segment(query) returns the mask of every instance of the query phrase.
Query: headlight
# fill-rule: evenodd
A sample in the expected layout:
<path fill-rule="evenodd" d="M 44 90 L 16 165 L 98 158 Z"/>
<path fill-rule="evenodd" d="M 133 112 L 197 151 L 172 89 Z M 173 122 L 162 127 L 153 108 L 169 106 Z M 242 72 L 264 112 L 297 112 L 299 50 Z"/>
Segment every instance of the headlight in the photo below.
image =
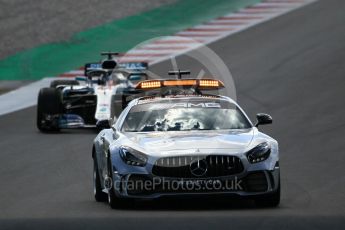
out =
<path fill-rule="evenodd" d="M 246 153 L 248 159 L 251 164 L 261 162 L 265 160 L 269 157 L 271 152 L 271 148 L 269 144 L 266 142 L 265 142 L 258 145 Z"/>
<path fill-rule="evenodd" d="M 121 147 L 120 148 L 120 156 L 125 163 L 129 165 L 138 166 L 145 166 L 147 162 L 147 156 L 144 154 L 136 150 L 129 147 L 123 147 L 125 146 Z"/>

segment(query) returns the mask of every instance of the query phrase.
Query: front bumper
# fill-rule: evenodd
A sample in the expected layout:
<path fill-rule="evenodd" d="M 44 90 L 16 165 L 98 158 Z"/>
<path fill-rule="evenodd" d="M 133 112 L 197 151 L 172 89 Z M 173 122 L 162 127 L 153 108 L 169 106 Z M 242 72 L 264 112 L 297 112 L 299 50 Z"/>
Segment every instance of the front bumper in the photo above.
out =
<path fill-rule="evenodd" d="M 115 171 L 113 175 L 113 184 L 117 197 L 132 198 L 153 199 L 162 197 L 181 196 L 212 195 L 220 194 L 225 195 L 251 196 L 268 194 L 274 192 L 278 189 L 280 177 L 279 176 L 279 166 L 277 166 L 272 170 L 251 171 L 236 175 L 221 177 L 197 179 L 190 179 L 158 177 L 146 174 L 128 174 L 122 175 Z"/>

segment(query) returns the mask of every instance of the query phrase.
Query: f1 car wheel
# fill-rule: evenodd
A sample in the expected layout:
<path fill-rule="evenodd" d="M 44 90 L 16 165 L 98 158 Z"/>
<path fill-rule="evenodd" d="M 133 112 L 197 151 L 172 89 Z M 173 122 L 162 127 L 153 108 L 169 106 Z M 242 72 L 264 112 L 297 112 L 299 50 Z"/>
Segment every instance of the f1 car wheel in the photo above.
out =
<path fill-rule="evenodd" d="M 58 117 L 62 112 L 62 106 L 60 94 L 59 90 L 58 90 L 54 88 L 42 88 L 39 93 L 38 97 L 37 108 L 37 127 L 40 131 L 44 132 L 55 131 L 59 131 L 58 121 Z"/>
<path fill-rule="evenodd" d="M 76 80 L 55 80 L 51 82 L 50 85 L 51 88 L 55 88 L 59 85 L 67 85 L 69 86 L 74 85 L 72 86 L 76 85 L 80 85 L 78 81 Z"/>
<path fill-rule="evenodd" d="M 255 198 L 255 204 L 260 207 L 276 207 L 279 205 L 280 201 L 280 194 L 281 196 L 280 189 L 280 184 L 279 182 L 278 188 L 275 192 L 268 195 L 263 195 Z"/>
<path fill-rule="evenodd" d="M 93 175 L 93 189 L 95 200 L 98 202 L 102 202 L 107 200 L 107 194 L 102 191 L 102 187 L 101 185 L 100 178 L 99 174 L 96 160 L 94 160 Z"/>

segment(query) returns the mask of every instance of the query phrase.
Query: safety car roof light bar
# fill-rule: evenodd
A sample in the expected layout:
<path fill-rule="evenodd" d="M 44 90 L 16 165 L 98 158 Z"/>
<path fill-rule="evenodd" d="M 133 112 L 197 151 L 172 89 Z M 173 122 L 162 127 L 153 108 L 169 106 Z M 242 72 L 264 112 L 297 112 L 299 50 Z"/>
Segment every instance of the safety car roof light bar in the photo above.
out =
<path fill-rule="evenodd" d="M 195 88 L 201 90 L 215 90 L 219 89 L 224 88 L 224 85 L 222 81 L 214 79 L 171 79 L 163 80 L 165 79 L 161 79 L 159 80 L 148 80 L 139 82 L 136 87 L 137 90 L 150 90 L 169 87 L 186 87 Z"/>

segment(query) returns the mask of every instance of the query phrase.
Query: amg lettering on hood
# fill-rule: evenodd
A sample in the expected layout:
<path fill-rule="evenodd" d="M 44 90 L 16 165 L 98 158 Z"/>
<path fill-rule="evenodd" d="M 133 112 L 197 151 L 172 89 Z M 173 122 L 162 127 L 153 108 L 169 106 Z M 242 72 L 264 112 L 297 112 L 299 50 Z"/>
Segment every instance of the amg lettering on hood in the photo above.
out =
<path fill-rule="evenodd" d="M 159 103 L 153 102 L 155 103 L 149 102 L 142 102 L 132 108 L 132 112 L 146 111 L 155 110 L 178 109 L 211 109 L 236 109 L 236 106 L 233 104 L 223 100 L 183 100 L 178 100 L 174 101 L 170 100 L 169 101 L 157 102 Z"/>
<path fill-rule="evenodd" d="M 221 105 L 218 103 L 210 102 L 206 102 L 208 103 L 179 103 L 173 104 L 172 103 L 171 108 L 179 107 L 190 108 L 194 107 L 211 108 L 221 108 Z"/>

